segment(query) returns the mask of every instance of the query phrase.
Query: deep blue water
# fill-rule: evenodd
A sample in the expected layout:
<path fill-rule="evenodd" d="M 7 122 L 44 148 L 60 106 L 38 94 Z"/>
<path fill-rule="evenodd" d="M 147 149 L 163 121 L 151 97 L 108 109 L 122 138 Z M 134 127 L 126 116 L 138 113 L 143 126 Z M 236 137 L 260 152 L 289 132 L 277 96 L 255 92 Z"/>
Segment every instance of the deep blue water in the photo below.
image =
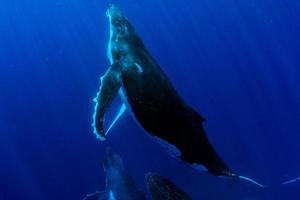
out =
<path fill-rule="evenodd" d="M 205 0 L 139 0 L 120 0 L 116 1 L 96 0 L 12 0 L 8 1 L 0 0 L 0 200 L 21 199 L 25 200 L 82 199 L 87 193 L 104 188 L 104 175 L 102 167 L 103 154 L 106 146 L 111 146 L 123 159 L 126 166 L 140 187 L 145 191 L 144 174 L 149 171 L 155 171 L 169 178 L 197 200 L 213 200 L 217 199 L 240 200 L 295 200 L 300 199 L 300 182 L 281 187 L 282 182 L 300 175 L 300 13 L 300 1 L 258 0 L 217 0 L 213 1 Z M 91 124 L 94 104 L 92 100 L 98 91 L 100 75 L 104 73 L 109 64 L 106 54 L 109 30 L 105 13 L 107 6 L 111 2 L 119 6 L 135 27 L 145 44 L 172 81 L 181 95 L 207 119 L 205 126 L 208 136 L 217 151 L 235 172 L 252 177 L 266 185 L 264 190 L 244 182 L 218 178 L 197 171 L 169 157 L 159 145 L 153 142 L 127 113 L 114 128 L 106 142 L 97 141 L 92 132 Z"/>

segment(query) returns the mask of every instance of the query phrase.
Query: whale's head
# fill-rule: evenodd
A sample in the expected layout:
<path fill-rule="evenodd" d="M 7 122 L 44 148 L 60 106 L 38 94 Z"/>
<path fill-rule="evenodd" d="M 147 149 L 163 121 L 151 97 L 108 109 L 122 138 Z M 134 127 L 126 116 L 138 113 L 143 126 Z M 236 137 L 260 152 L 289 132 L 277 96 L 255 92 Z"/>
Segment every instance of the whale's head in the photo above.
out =
<path fill-rule="evenodd" d="M 110 186 L 115 183 L 117 183 L 120 178 L 122 178 L 122 174 L 124 173 L 124 165 L 122 160 L 120 156 L 114 153 L 110 147 L 107 147 L 106 150 L 106 155 L 103 163 L 104 171 L 106 175 L 106 181 L 109 186 Z"/>
<path fill-rule="evenodd" d="M 133 26 L 130 23 L 127 19 L 122 13 L 119 8 L 114 5 L 110 4 L 108 7 L 106 14 L 109 19 L 110 27 L 110 34 L 118 38 L 124 37 L 128 37 L 135 33 Z"/>
<path fill-rule="evenodd" d="M 128 20 L 123 14 L 118 7 L 117 7 L 113 5 L 109 5 L 106 14 L 109 20 L 110 28 L 110 39 L 108 45 L 108 49 L 107 54 L 111 64 L 115 62 L 121 62 L 122 66 L 131 65 L 132 65 L 132 51 L 135 47 L 137 43 L 140 43 L 140 40 L 139 40 L 134 28 Z"/>

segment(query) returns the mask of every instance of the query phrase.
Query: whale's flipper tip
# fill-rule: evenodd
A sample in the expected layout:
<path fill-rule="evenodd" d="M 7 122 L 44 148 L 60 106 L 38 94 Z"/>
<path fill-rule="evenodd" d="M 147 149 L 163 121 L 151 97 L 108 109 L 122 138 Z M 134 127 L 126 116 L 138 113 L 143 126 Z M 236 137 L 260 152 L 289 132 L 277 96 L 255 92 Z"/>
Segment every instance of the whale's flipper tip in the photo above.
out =
<path fill-rule="evenodd" d="M 97 136 L 95 137 L 101 141 L 105 141 L 107 136 L 110 131 L 114 126 L 116 123 L 124 113 L 126 110 L 126 105 L 124 104 L 123 103 L 119 110 L 117 114 L 112 122 L 109 126 L 107 130 L 102 134 L 99 133 L 99 129 L 97 125 L 96 126 L 97 121 L 96 123 L 97 118 L 95 113 L 94 115 L 93 118 L 92 128 L 93 126 L 93 133 Z"/>
<path fill-rule="evenodd" d="M 237 178 L 244 180 L 258 186 L 262 188 L 265 188 L 266 186 L 262 184 L 261 184 L 254 180 L 248 177 L 244 176 L 242 176 L 238 175 Z"/>
<path fill-rule="evenodd" d="M 92 126 L 94 135 L 95 135 L 97 139 L 101 141 L 105 141 L 106 139 L 105 135 L 103 135 L 99 133 L 95 123 L 96 123 L 95 120 L 94 121 L 91 126 Z"/>

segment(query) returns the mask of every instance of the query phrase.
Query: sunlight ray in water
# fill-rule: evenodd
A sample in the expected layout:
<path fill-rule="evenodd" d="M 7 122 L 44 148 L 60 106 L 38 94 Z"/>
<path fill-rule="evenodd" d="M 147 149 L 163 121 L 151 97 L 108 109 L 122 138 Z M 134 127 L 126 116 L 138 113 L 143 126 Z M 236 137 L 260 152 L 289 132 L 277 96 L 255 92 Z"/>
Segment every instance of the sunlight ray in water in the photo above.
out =
<path fill-rule="evenodd" d="M 126 109 L 126 105 L 124 104 L 122 104 L 121 108 L 120 108 L 118 113 L 113 121 L 105 133 L 105 136 L 107 136 L 107 135 L 111 129 L 112 129 L 115 124 L 120 118 L 122 116 Z"/>
<path fill-rule="evenodd" d="M 295 178 L 284 182 L 283 181 L 282 185 L 287 185 L 295 182 L 300 181 L 300 177 Z"/>

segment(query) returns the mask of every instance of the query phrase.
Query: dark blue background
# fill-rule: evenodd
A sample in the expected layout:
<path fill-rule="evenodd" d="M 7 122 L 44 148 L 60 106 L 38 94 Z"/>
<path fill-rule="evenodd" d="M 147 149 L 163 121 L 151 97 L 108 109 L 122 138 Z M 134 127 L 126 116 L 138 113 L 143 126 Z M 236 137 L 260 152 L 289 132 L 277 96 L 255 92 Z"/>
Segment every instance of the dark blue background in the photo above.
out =
<path fill-rule="evenodd" d="M 25 199 L 81 199 L 87 193 L 104 188 L 104 178 L 102 162 L 105 147 L 109 145 L 122 156 L 125 164 L 140 186 L 145 191 L 144 174 L 148 171 L 156 171 L 171 179 L 186 191 L 195 199 L 203 200 L 216 199 L 266 199 L 270 200 L 285 199 L 291 200 L 300 198 L 300 183 L 282 187 L 279 183 L 300 175 L 300 126 L 300 1 L 296 0 L 285 1 L 275 0 L 200 0 L 150 0 L 146 1 L 122 0 L 117 1 L 95 0 L 78 0 L 74 1 L 62 0 L 0 0 L 0 200 Z M 265 190 L 241 181 L 218 178 L 199 172 L 169 157 L 159 145 L 155 143 L 136 124 L 130 115 L 124 115 L 105 142 L 97 141 L 92 133 L 91 124 L 94 105 L 92 101 L 99 87 L 99 77 L 108 67 L 106 52 L 109 32 L 107 19 L 105 13 L 107 5 L 112 2 L 120 7 L 134 25 L 150 51 L 167 73 L 182 96 L 206 118 L 205 128 L 211 141 L 219 153 L 235 172 L 252 177 L 268 186 Z"/>

